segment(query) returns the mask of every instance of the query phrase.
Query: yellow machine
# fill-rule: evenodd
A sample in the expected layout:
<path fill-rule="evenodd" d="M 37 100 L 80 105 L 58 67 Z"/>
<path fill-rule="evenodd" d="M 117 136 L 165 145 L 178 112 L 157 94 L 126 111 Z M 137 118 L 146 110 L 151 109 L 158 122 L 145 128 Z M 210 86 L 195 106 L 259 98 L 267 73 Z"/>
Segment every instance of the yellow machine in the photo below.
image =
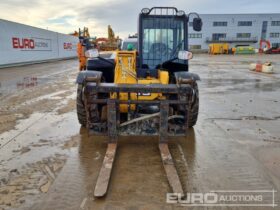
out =
<path fill-rule="evenodd" d="M 229 49 L 230 47 L 228 43 L 212 43 L 214 44 L 209 44 L 209 54 L 215 55 L 218 54 L 229 54 Z"/>
<path fill-rule="evenodd" d="M 141 84 L 145 85 L 154 84 L 168 84 L 169 80 L 169 75 L 167 71 L 158 70 L 158 78 L 151 77 L 143 78 L 137 78 L 136 67 L 136 51 L 117 51 L 116 56 L 115 76 L 114 83 L 117 84 Z M 164 99 L 161 93 L 153 93 L 145 94 L 139 95 L 141 94 L 132 93 L 130 96 L 130 100 L 147 100 Z M 128 113 L 128 106 L 124 104 L 120 104 L 120 113 Z M 119 93 L 119 100 L 128 100 L 128 93 Z M 117 98 L 117 94 L 115 93 L 111 95 L 111 98 Z M 135 110 L 135 103 L 130 108 L 131 110 Z"/>
<path fill-rule="evenodd" d="M 183 190 L 168 147 L 168 136 L 185 136 L 189 128 L 195 125 L 198 117 L 199 103 L 199 97 L 197 81 L 200 80 L 199 75 L 189 72 L 188 60 L 192 58 L 192 53 L 188 51 L 188 31 L 186 27 L 191 15 L 197 16 L 192 20 L 194 31 L 201 31 L 202 21 L 197 13 L 186 15 L 184 11 L 171 7 L 155 7 L 150 9 L 144 8 L 139 15 L 138 47 L 138 51 L 116 51 L 115 56 L 106 58 L 99 55 L 97 50 L 91 50 L 87 55 L 92 55 L 88 60 L 88 67 L 86 71 L 81 71 L 77 78 L 78 87 L 77 94 L 77 113 L 80 124 L 88 128 L 90 135 L 108 135 L 108 144 L 106 154 L 97 181 L 94 193 L 95 197 L 101 197 L 106 194 L 116 152 L 118 137 L 130 135 L 145 136 L 159 136 L 159 149 L 168 180 L 173 191 L 182 194 Z M 115 35 L 109 30 L 109 38 Z"/>

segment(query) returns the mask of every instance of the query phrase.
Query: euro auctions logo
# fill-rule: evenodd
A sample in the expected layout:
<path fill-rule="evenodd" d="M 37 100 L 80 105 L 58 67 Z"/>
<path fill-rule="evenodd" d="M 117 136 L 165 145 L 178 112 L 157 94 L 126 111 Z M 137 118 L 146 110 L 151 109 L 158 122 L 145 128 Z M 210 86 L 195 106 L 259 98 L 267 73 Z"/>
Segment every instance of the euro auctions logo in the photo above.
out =
<path fill-rule="evenodd" d="M 33 39 L 23 38 L 22 39 L 15 37 L 13 37 L 12 40 L 12 45 L 14 49 L 34 49 L 35 47 L 35 43 Z"/>
<path fill-rule="evenodd" d="M 178 204 L 182 206 L 186 206 L 215 207 L 277 207 L 278 205 L 275 199 L 275 194 L 278 192 L 274 190 L 218 190 L 214 190 L 216 191 L 211 191 L 207 193 L 189 193 L 185 194 L 175 193 L 167 193 L 166 198 L 166 202 L 170 204 Z"/>
<path fill-rule="evenodd" d="M 72 50 L 73 48 L 73 47 L 72 43 L 64 43 L 63 46 L 65 50 Z"/>
<path fill-rule="evenodd" d="M 37 38 L 26 38 L 12 37 L 12 46 L 14 49 L 18 49 L 22 51 L 50 51 L 52 50 L 51 45 L 51 39 Z"/>
<path fill-rule="evenodd" d="M 63 49 L 67 51 L 75 51 L 76 50 L 76 46 L 75 42 L 74 44 L 70 42 L 64 42 L 63 45 Z"/>

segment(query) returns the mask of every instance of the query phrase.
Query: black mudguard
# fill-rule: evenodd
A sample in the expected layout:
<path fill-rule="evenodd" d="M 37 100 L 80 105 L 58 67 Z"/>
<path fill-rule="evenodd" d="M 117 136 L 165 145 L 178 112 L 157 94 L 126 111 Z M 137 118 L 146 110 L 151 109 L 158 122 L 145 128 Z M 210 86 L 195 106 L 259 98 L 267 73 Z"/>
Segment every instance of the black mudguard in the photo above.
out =
<path fill-rule="evenodd" d="M 80 71 L 77 77 L 76 82 L 78 84 L 84 84 L 86 78 L 89 77 L 97 77 L 101 79 L 102 75 L 102 72 L 96 71 L 91 71 L 85 70 L 87 71 Z"/>
<path fill-rule="evenodd" d="M 175 72 L 174 74 L 177 82 L 179 79 L 179 78 L 186 79 L 191 79 L 195 81 L 201 80 L 199 76 L 198 74 L 197 76 L 197 74 L 184 71 L 180 71 L 182 72 Z"/>

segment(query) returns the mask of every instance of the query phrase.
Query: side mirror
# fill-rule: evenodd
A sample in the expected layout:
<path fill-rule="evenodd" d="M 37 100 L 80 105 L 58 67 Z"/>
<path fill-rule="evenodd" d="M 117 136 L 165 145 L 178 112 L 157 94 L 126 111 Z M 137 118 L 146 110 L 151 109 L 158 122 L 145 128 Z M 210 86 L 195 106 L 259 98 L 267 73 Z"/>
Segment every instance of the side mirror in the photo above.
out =
<path fill-rule="evenodd" d="M 197 32 L 201 31 L 202 27 L 202 22 L 201 18 L 194 18 L 193 21 L 193 30 L 195 31 L 199 31 Z"/>
<path fill-rule="evenodd" d="M 193 56 L 192 52 L 186 51 L 179 51 L 178 55 L 178 59 L 183 60 L 189 60 L 193 58 Z"/>
<path fill-rule="evenodd" d="M 88 58 L 95 58 L 99 57 L 99 53 L 97 49 L 89 49 L 91 50 L 87 50 L 85 53 L 85 56 Z"/>

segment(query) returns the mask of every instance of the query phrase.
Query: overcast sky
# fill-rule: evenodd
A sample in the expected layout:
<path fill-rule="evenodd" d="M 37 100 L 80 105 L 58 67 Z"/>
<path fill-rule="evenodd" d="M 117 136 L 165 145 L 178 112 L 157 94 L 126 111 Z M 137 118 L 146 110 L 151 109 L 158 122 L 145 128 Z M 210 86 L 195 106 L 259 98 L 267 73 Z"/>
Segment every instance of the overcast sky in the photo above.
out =
<path fill-rule="evenodd" d="M 0 18 L 22 23 L 63 33 L 70 33 L 76 31 L 79 27 L 88 26 L 92 36 L 107 36 L 107 25 L 111 25 L 116 34 L 125 37 L 136 32 L 137 28 L 137 17 L 142 8 L 156 6 L 174 6 L 187 12 L 210 13 L 280 13 L 280 0 L 156 0 L 70 0 L 0 0 Z"/>

